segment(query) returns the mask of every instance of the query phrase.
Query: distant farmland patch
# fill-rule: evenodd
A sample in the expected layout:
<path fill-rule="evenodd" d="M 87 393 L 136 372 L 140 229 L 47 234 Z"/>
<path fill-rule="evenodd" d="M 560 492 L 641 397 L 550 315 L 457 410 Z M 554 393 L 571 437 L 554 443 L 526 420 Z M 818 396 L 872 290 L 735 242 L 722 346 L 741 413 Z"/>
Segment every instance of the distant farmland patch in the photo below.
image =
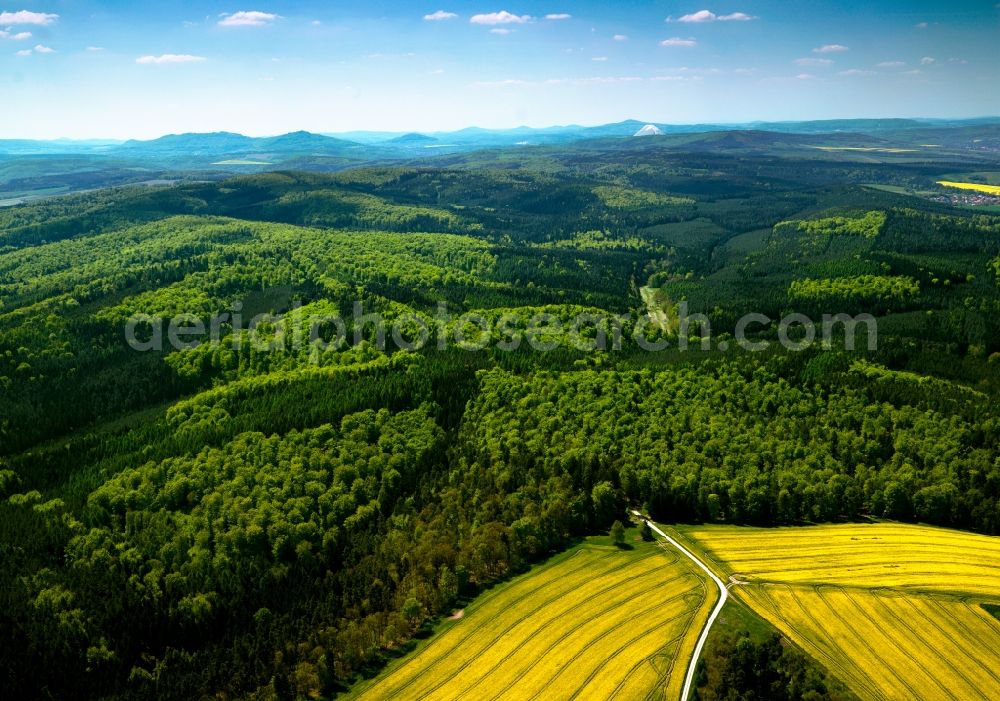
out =
<path fill-rule="evenodd" d="M 698 634 L 713 603 L 700 576 L 678 554 L 651 543 L 636 543 L 633 550 L 624 550 L 591 542 L 551 560 L 478 598 L 460 617 L 446 620 L 436 634 L 410 655 L 392 664 L 380 677 L 360 685 L 347 697 L 353 699 L 475 699 L 527 698 L 677 699 Z"/>
<path fill-rule="evenodd" d="M 241 159 L 231 159 L 214 162 L 212 165 L 260 166 L 273 165 L 269 162 L 257 160 Z"/>
<path fill-rule="evenodd" d="M 1000 185 L 992 185 L 977 183 L 945 181 L 937 181 L 937 184 L 946 187 L 985 193 L 992 195 L 1000 196 Z"/>
<path fill-rule="evenodd" d="M 813 146 L 812 148 L 825 151 L 846 151 L 863 152 L 886 153 L 912 153 L 919 152 L 919 149 L 896 148 L 886 147 L 856 147 L 818 146 Z"/>

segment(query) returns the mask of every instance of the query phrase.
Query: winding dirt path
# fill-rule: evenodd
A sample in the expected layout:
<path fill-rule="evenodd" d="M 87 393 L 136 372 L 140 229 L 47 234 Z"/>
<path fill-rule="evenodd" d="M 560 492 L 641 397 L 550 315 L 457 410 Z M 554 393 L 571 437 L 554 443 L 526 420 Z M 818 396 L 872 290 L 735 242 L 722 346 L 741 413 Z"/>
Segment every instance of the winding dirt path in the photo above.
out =
<path fill-rule="evenodd" d="M 681 544 L 661 530 L 655 523 L 646 519 L 640 512 L 633 510 L 632 513 L 641 521 L 649 526 L 651 530 L 663 538 L 693 562 L 713 580 L 719 589 L 720 596 L 699 637 L 687 671 L 680 701 L 685 701 L 689 698 L 698 662 L 712 626 L 720 613 L 728 598 L 728 592 L 725 584 L 705 564 Z"/>

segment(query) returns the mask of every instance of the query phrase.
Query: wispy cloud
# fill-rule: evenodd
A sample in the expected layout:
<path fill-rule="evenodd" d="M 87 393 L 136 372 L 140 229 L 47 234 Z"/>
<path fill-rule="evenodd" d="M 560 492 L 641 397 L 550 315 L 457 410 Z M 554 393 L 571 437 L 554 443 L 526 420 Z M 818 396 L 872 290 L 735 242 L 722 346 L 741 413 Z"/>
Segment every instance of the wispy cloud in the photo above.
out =
<path fill-rule="evenodd" d="M 205 62 L 205 57 L 185 54 L 163 54 L 158 56 L 150 55 L 143 56 L 136 59 L 136 64 L 151 65 L 193 63 Z"/>
<path fill-rule="evenodd" d="M 555 21 L 559 21 L 571 19 L 572 15 L 565 13 L 554 13 L 552 14 L 547 14 L 545 17 L 546 20 Z"/>
<path fill-rule="evenodd" d="M 32 37 L 32 32 L 26 32 L 12 33 L 8 30 L 0 30 L 0 39 L 3 39 L 15 41 L 21 41 L 29 39 Z"/>
<path fill-rule="evenodd" d="M 505 36 L 514 33 L 515 30 L 507 28 L 495 28 L 488 30 L 493 34 Z"/>
<path fill-rule="evenodd" d="M 677 37 L 673 37 L 661 41 L 658 45 L 665 47 L 693 47 L 697 45 L 697 41 L 690 38 L 686 39 Z"/>
<path fill-rule="evenodd" d="M 518 79 L 504 79 L 506 80 L 490 81 L 477 81 L 470 84 L 470 87 L 484 88 L 499 87 L 505 87 L 523 85 L 528 85 L 526 81 Z"/>
<path fill-rule="evenodd" d="M 219 26 L 228 27 L 256 27 L 268 25 L 281 17 L 276 14 L 258 11 L 239 11 L 231 14 L 225 14 L 222 19 L 218 22 Z"/>
<path fill-rule="evenodd" d="M 716 75 L 723 72 L 721 69 L 713 67 L 696 67 L 682 66 L 679 67 L 668 69 L 665 72 L 689 75 Z"/>
<path fill-rule="evenodd" d="M 849 77 L 860 76 L 868 76 L 877 74 L 875 71 L 859 69 L 850 69 L 843 71 L 839 72 L 838 75 Z"/>
<path fill-rule="evenodd" d="M 891 69 L 900 68 L 906 66 L 905 61 L 885 61 L 877 63 L 875 67 L 885 69 Z"/>
<path fill-rule="evenodd" d="M 600 62 L 606 62 L 609 58 L 605 56 L 599 56 L 597 57 L 592 57 L 591 61 Z"/>
<path fill-rule="evenodd" d="M 0 12 L 0 25 L 32 25 L 47 26 L 58 20 L 59 15 L 50 13 L 40 13 L 23 10 L 16 12 Z"/>
<path fill-rule="evenodd" d="M 795 64 L 801 66 L 830 66 L 835 62 L 830 59 L 806 57 L 808 58 L 799 58 L 794 61 Z"/>
<path fill-rule="evenodd" d="M 813 74 L 803 73 L 795 76 L 797 80 L 810 80 L 816 77 Z"/>
<path fill-rule="evenodd" d="M 921 22 L 914 25 L 915 28 L 923 30 L 928 28 L 929 24 L 928 22 Z"/>
<path fill-rule="evenodd" d="M 423 19 L 426 21 L 443 21 L 457 18 L 459 16 L 455 13 L 441 10 L 438 10 L 430 14 L 424 15 Z"/>
<path fill-rule="evenodd" d="M 827 44 L 813 49 L 813 53 L 837 53 L 849 51 L 849 47 L 839 44 Z"/>
<path fill-rule="evenodd" d="M 92 46 L 88 46 L 87 48 L 86 46 L 86 51 L 94 53 L 98 52 L 102 52 L 105 50 L 104 47 Z"/>
<path fill-rule="evenodd" d="M 701 10 L 696 12 L 684 15 L 676 19 L 668 17 L 667 21 L 671 22 L 692 23 L 706 23 L 720 21 L 749 21 L 758 19 L 758 17 L 741 12 L 736 12 L 725 15 L 718 15 L 708 10 Z"/>
<path fill-rule="evenodd" d="M 539 87 L 563 85 L 575 85 L 579 86 L 625 84 L 642 82 L 644 78 L 636 76 L 597 76 L 581 78 L 554 78 L 542 80 L 529 81 L 520 79 L 511 79 L 492 81 L 479 81 L 469 84 L 469 87 L 478 88 L 532 87 Z"/>
<path fill-rule="evenodd" d="M 16 56 L 25 57 L 32 55 L 33 53 L 42 54 L 51 54 L 56 52 L 56 50 L 42 44 L 38 44 L 32 49 L 26 49 L 20 50 L 15 53 Z"/>
<path fill-rule="evenodd" d="M 936 59 L 932 57 L 928 57 L 924 56 L 920 61 L 921 65 L 930 65 L 935 63 Z"/>
<path fill-rule="evenodd" d="M 516 24 L 524 24 L 532 21 L 533 17 L 529 15 L 517 15 L 504 10 L 497 12 L 473 15 L 470 19 L 470 23 L 481 25 Z"/>
<path fill-rule="evenodd" d="M 624 84 L 641 82 L 643 78 L 635 76 L 602 76 L 595 77 L 572 79 L 557 82 L 577 85 L 589 85 Z"/>
<path fill-rule="evenodd" d="M 629 37 L 626 35 L 621 34 L 617 34 L 613 36 L 613 40 L 619 42 L 621 42 L 628 41 Z"/>

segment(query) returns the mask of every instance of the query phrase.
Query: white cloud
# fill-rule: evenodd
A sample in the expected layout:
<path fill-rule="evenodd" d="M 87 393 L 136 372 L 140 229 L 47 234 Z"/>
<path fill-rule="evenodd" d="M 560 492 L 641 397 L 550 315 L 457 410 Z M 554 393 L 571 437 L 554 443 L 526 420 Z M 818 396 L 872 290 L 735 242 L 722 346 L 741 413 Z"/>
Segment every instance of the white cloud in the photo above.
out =
<path fill-rule="evenodd" d="M 918 69 L 914 69 L 912 70 L 904 71 L 903 74 L 906 75 L 920 75 L 924 72 Z"/>
<path fill-rule="evenodd" d="M 629 37 L 627 35 L 617 34 L 613 36 L 613 40 L 619 42 L 621 42 L 628 41 Z"/>
<path fill-rule="evenodd" d="M 834 53 L 845 52 L 849 50 L 847 46 L 836 44 L 828 44 L 813 49 L 813 53 Z"/>
<path fill-rule="evenodd" d="M 0 25 L 35 25 L 46 26 L 51 24 L 59 18 L 59 14 L 39 13 L 23 10 L 16 12 L 0 12 Z"/>
<path fill-rule="evenodd" d="M 906 63 L 902 61 L 885 61 L 878 63 L 875 68 L 890 69 L 905 67 Z"/>
<path fill-rule="evenodd" d="M 706 68 L 682 66 L 677 68 L 669 69 L 669 72 L 676 73 L 681 73 L 689 75 L 712 75 L 722 73 L 721 69 L 713 67 Z"/>
<path fill-rule="evenodd" d="M 16 52 L 16 56 L 24 57 L 29 56 L 33 53 L 31 49 L 24 49 L 26 50 L 21 50 Z"/>
<path fill-rule="evenodd" d="M 36 53 L 45 54 L 55 53 L 55 50 L 42 44 L 39 44 L 34 47 L 34 50 Z"/>
<path fill-rule="evenodd" d="M 963 65 L 968 64 L 968 61 L 964 59 L 960 58 L 951 58 L 947 61 L 951 64 L 958 64 Z"/>
<path fill-rule="evenodd" d="M 456 13 L 440 10 L 438 10 L 430 14 L 424 15 L 423 19 L 426 21 L 441 21 L 453 19 L 459 17 Z"/>
<path fill-rule="evenodd" d="M 693 47 L 697 45 L 697 41 L 693 39 L 687 39 L 675 37 L 663 40 L 659 44 L 660 46 L 669 47 Z"/>
<path fill-rule="evenodd" d="M 874 71 L 858 69 L 851 69 L 839 72 L 839 75 L 844 76 L 852 77 L 853 76 L 866 76 L 875 75 Z"/>
<path fill-rule="evenodd" d="M 29 39 L 33 36 L 31 32 L 20 32 L 12 35 L 9 30 L 0 30 L 0 39 L 4 39 L 16 41 L 21 41 Z"/>
<path fill-rule="evenodd" d="M 478 81 L 471 84 L 471 87 L 503 87 L 528 84 L 525 81 L 517 79 L 505 79 L 507 80 L 491 81 Z"/>
<path fill-rule="evenodd" d="M 650 80 L 657 82 L 700 82 L 705 79 L 702 75 L 661 75 L 652 77 Z"/>
<path fill-rule="evenodd" d="M 915 28 L 920 29 L 927 29 L 929 25 L 928 22 L 920 22 L 915 25 L 914 24 Z"/>
<path fill-rule="evenodd" d="M 516 30 L 505 28 L 490 28 L 490 33 L 498 35 L 507 35 L 511 34 Z"/>
<path fill-rule="evenodd" d="M 265 26 L 280 18 L 280 15 L 258 11 L 239 11 L 235 13 L 223 15 L 223 19 L 218 22 L 219 26 L 227 27 L 248 26 Z"/>
<path fill-rule="evenodd" d="M 594 57 L 590 60 L 597 62 L 606 62 L 609 58 L 605 56 L 600 56 L 598 57 Z"/>
<path fill-rule="evenodd" d="M 759 18 L 740 12 L 736 12 L 726 15 L 718 15 L 708 10 L 701 10 L 693 13 L 684 15 L 677 19 L 668 18 L 666 21 L 686 23 L 704 23 L 720 21 L 751 21 Z"/>
<path fill-rule="evenodd" d="M 630 83 L 642 82 L 642 77 L 632 76 L 622 76 L 620 77 L 595 77 L 579 79 L 574 79 L 569 82 L 576 84 L 607 84 Z"/>
<path fill-rule="evenodd" d="M 523 24 L 531 22 L 534 18 L 529 15 L 520 15 L 513 14 L 505 10 L 504 11 L 482 14 L 478 14 L 471 17 L 470 22 L 474 24 L 485 25 L 510 24 Z"/>
<path fill-rule="evenodd" d="M 799 58 L 794 61 L 795 64 L 801 66 L 827 66 L 831 65 L 835 62 L 831 59 L 817 58 Z"/>
<path fill-rule="evenodd" d="M 314 20 L 309 23 L 313 26 L 321 26 L 322 24 L 323 23 L 319 20 Z"/>
<path fill-rule="evenodd" d="M 936 59 L 932 57 L 924 57 L 920 60 L 921 65 L 930 65 L 935 63 Z"/>
<path fill-rule="evenodd" d="M 642 82 L 644 78 L 635 76 L 601 76 L 597 77 L 575 78 L 554 78 L 542 80 L 529 81 L 518 79 L 511 79 L 492 81 L 479 81 L 472 83 L 467 87 L 478 88 L 530 87 L 539 87 L 563 85 L 595 85 L 628 84 Z"/>
<path fill-rule="evenodd" d="M 814 78 L 814 76 L 810 74 L 804 73 L 796 75 L 795 77 L 799 80 L 809 80 Z"/>
<path fill-rule="evenodd" d="M 140 57 L 136 59 L 136 64 L 151 65 L 189 63 L 205 62 L 205 57 L 182 54 L 164 54 L 159 56 L 148 55 Z"/>
<path fill-rule="evenodd" d="M 544 85 L 600 85 L 630 83 L 642 82 L 643 78 L 634 76 L 624 76 L 620 77 L 612 76 L 602 76 L 598 77 L 579 78 L 565 79 L 549 79 L 543 82 Z"/>
<path fill-rule="evenodd" d="M 92 46 L 88 46 L 87 48 L 86 46 L 86 51 L 91 52 L 101 52 L 105 50 L 104 47 Z"/>
<path fill-rule="evenodd" d="M 570 14 L 562 13 L 553 13 L 545 16 L 545 20 L 556 21 L 572 19 Z"/>

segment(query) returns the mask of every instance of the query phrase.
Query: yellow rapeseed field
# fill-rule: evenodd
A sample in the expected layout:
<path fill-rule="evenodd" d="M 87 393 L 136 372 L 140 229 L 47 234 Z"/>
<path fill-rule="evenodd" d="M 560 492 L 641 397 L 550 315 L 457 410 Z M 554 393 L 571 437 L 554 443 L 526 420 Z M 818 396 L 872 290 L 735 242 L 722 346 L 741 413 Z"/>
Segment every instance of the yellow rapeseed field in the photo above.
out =
<path fill-rule="evenodd" d="M 1000 195 L 1000 186 L 994 185 L 989 185 L 977 183 L 972 183 L 945 181 L 937 181 L 937 184 L 941 186 L 981 192 L 992 195 Z"/>
<path fill-rule="evenodd" d="M 706 526 L 681 529 L 683 536 L 721 572 L 733 578 L 730 591 L 843 680 L 863 699 L 906 700 L 990 700 L 1000 698 L 1000 622 L 979 605 L 984 602 L 1000 603 L 1000 538 L 927 527 L 897 524 L 864 524 L 768 529 Z"/>
<path fill-rule="evenodd" d="M 653 544 L 637 543 L 632 551 L 587 543 L 487 593 L 467 608 L 461 619 L 450 621 L 413 653 L 393 663 L 378 678 L 357 687 L 348 698 L 357 699 L 526 699 L 677 699 L 698 634 L 714 602 L 701 577 L 678 554 Z"/>

